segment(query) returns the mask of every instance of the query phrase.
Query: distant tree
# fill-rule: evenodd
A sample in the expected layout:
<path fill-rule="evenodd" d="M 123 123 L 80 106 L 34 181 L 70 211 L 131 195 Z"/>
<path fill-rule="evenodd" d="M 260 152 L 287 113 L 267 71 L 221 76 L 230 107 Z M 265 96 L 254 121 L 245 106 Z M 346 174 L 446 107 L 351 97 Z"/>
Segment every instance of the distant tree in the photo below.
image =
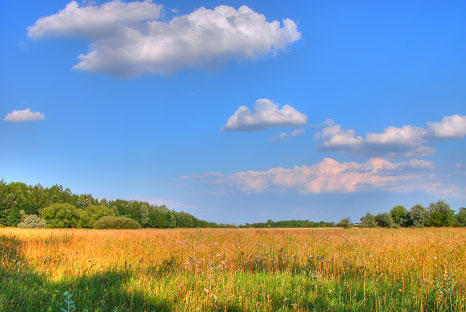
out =
<path fill-rule="evenodd" d="M 175 216 L 173 212 L 170 212 L 169 217 L 169 228 L 175 228 L 177 227 L 176 220 Z"/>
<path fill-rule="evenodd" d="M 342 218 L 337 224 L 338 227 L 343 227 L 345 229 L 349 229 L 353 226 L 352 225 L 350 218 Z"/>
<path fill-rule="evenodd" d="M 147 204 L 143 204 L 140 206 L 141 216 L 141 224 L 143 227 L 149 224 L 150 220 L 149 215 L 149 207 Z"/>
<path fill-rule="evenodd" d="M 42 218 L 46 221 L 46 226 L 49 228 L 65 228 L 78 227 L 80 221 L 77 209 L 72 205 L 64 203 L 56 203 L 42 209 L 41 214 Z"/>
<path fill-rule="evenodd" d="M 428 209 L 428 218 L 425 225 L 430 226 L 439 227 L 446 226 L 450 226 L 453 224 L 454 216 L 454 212 L 446 202 L 440 200 L 435 203 L 431 203 Z"/>
<path fill-rule="evenodd" d="M 362 226 L 367 227 L 375 227 L 377 226 L 377 222 L 375 216 L 368 212 L 367 212 L 365 216 L 361 217 L 360 222 L 361 220 Z"/>
<path fill-rule="evenodd" d="M 466 208 L 462 207 L 461 207 L 458 212 L 456 216 L 457 227 L 458 226 L 466 226 Z"/>
<path fill-rule="evenodd" d="M 428 213 L 426 209 L 421 205 L 419 204 L 415 204 L 410 210 L 407 215 L 406 226 L 423 227 L 425 226 L 426 221 L 428 218 Z"/>
<path fill-rule="evenodd" d="M 406 220 L 408 211 L 407 210 L 404 206 L 400 205 L 397 205 L 391 209 L 390 213 L 395 224 L 400 225 L 398 226 L 404 225 L 404 224 Z"/>
<path fill-rule="evenodd" d="M 395 224 L 392 217 L 390 213 L 380 213 L 376 215 L 375 219 L 377 223 L 378 226 L 383 227 L 394 227 L 395 225 Z"/>

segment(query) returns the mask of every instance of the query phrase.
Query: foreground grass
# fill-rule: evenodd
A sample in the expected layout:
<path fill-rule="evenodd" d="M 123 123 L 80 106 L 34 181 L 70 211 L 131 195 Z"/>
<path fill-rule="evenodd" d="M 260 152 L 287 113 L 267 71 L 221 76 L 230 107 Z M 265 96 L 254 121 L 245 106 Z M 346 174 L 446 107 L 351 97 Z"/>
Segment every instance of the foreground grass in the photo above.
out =
<path fill-rule="evenodd" d="M 466 311 L 466 229 L 354 229 L 350 230 L 330 229 L 270 229 L 141 230 L 109 231 L 85 230 L 30 230 L 7 228 L 0 230 L 0 311 L 58 311 L 65 306 L 66 292 L 70 293 L 77 311 L 350 311 Z"/>

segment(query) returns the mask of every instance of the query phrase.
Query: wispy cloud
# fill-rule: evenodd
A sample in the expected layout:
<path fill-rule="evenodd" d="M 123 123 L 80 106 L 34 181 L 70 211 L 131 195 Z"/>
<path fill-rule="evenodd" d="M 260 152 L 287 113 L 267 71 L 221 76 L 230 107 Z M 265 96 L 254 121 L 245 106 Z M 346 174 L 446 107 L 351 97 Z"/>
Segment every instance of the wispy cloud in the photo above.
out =
<path fill-rule="evenodd" d="M 43 114 L 39 112 L 31 112 L 29 108 L 20 111 L 16 110 L 12 111 L 14 112 L 9 113 L 5 116 L 4 120 L 8 122 L 25 122 L 39 120 L 44 120 L 45 118 Z"/>
<path fill-rule="evenodd" d="M 173 209 L 187 211 L 191 211 L 197 209 L 198 207 L 193 205 L 189 205 L 181 202 L 177 200 L 175 200 L 168 198 L 152 198 L 148 199 L 142 199 L 142 200 L 154 205 L 161 206 L 163 205 L 170 209 Z"/>
<path fill-rule="evenodd" d="M 161 7 L 150 0 L 126 2 L 115 0 L 98 5 L 79 6 L 76 1 L 72 1 L 62 10 L 55 14 L 38 19 L 28 30 L 29 37 L 35 39 L 49 36 L 58 37 L 77 37 L 86 39 L 90 42 L 89 53 L 79 55 L 80 62 L 74 68 L 87 71 L 102 72 L 117 75 L 130 76 L 149 72 L 164 74 L 187 68 L 208 68 L 225 61 L 237 58 L 256 59 L 275 51 L 283 50 L 290 44 L 300 39 L 301 35 L 292 19 L 285 19 L 281 22 L 277 21 L 267 22 L 265 16 L 254 11 L 245 5 L 237 9 L 223 5 L 219 6 L 212 10 L 204 8 L 200 8 L 189 14 L 175 17 L 167 23 L 161 20 Z"/>
<path fill-rule="evenodd" d="M 379 156 L 395 158 L 399 157 L 406 158 L 427 156 L 433 154 L 434 150 L 432 146 L 436 141 L 448 139 L 454 139 L 463 138 L 466 134 L 466 116 L 454 115 L 445 117 L 439 122 L 427 122 L 427 127 L 419 127 L 408 125 L 401 127 L 395 127 L 391 126 L 384 129 L 383 133 L 367 133 L 365 137 L 357 136 L 353 129 L 344 129 L 339 125 L 334 123 L 333 120 L 328 120 L 322 130 L 316 134 L 316 138 L 324 140 L 320 147 L 325 150 L 353 154 L 359 156 Z"/>
<path fill-rule="evenodd" d="M 254 105 L 252 111 L 245 106 L 240 106 L 237 110 L 228 120 L 223 129 L 227 131 L 253 131 L 267 128 L 284 126 L 287 127 L 297 127 L 305 124 L 307 120 L 307 116 L 299 112 L 290 105 L 285 105 L 281 108 L 274 102 L 268 99 L 258 99 Z"/>
<path fill-rule="evenodd" d="M 283 140 L 290 137 L 295 137 L 297 136 L 305 133 L 305 130 L 301 129 L 298 129 L 291 132 L 283 132 L 276 136 L 272 137 L 269 141 L 270 142 L 274 142 L 279 140 Z"/>

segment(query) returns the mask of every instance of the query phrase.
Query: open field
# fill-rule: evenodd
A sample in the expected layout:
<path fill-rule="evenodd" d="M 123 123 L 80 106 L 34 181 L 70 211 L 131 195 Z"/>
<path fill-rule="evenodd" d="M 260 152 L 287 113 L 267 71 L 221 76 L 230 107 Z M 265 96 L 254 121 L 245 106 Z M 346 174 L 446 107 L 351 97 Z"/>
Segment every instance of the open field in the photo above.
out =
<path fill-rule="evenodd" d="M 0 232 L 0 311 L 58 311 L 65 307 L 66 292 L 72 294 L 70 306 L 76 305 L 75 311 L 348 311 L 466 311 L 466 229 L 446 228 L 404 229 L 260 229 L 106 230 L 31 230 L 4 227 Z"/>

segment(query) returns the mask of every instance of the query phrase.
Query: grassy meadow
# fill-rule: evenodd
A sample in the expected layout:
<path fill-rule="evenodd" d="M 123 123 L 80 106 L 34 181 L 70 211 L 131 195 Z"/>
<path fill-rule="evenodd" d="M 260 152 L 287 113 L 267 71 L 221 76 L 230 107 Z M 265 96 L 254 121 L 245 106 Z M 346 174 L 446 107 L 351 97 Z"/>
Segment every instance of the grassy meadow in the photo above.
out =
<path fill-rule="evenodd" d="M 383 229 L 184 229 L 162 230 L 49 230 L 2 228 L 0 232 L 0 311 L 317 311 L 466 311 L 466 228 Z"/>

